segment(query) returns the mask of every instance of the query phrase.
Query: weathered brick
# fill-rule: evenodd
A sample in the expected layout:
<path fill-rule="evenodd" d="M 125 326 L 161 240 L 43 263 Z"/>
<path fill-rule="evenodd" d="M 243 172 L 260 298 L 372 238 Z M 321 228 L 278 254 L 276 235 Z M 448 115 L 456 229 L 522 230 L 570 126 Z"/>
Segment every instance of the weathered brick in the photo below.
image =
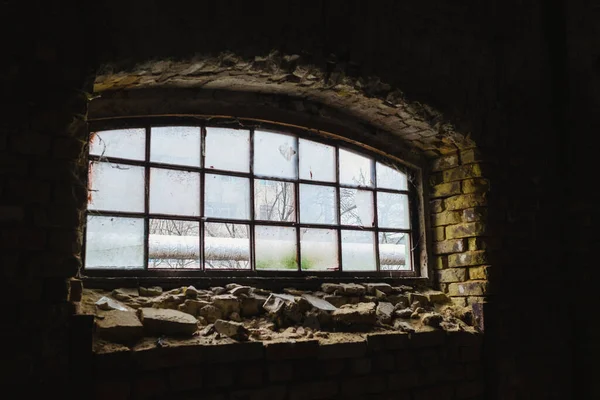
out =
<path fill-rule="evenodd" d="M 201 367 L 193 366 L 187 366 L 181 368 L 173 369 L 169 370 L 169 380 L 171 387 L 176 388 L 179 390 L 185 390 L 201 388 L 202 386 L 203 369 Z"/>
<path fill-rule="evenodd" d="M 336 397 L 340 389 L 337 381 L 330 380 L 332 381 L 321 381 L 304 383 L 293 385 L 289 387 L 289 400 L 321 399 L 327 399 Z"/>
<path fill-rule="evenodd" d="M 440 400 L 454 400 L 454 387 L 447 385 L 449 386 L 436 386 L 422 389 L 420 388 L 413 391 L 413 400 L 429 400 L 433 399 Z"/>
<path fill-rule="evenodd" d="M 284 363 L 280 362 L 278 363 L 271 363 L 268 367 L 268 377 L 269 381 L 274 382 L 281 382 L 290 381 L 293 376 L 293 365 L 288 362 Z"/>
<path fill-rule="evenodd" d="M 471 223 L 465 223 L 453 225 L 446 226 L 446 232 L 445 232 L 447 239 L 464 238 L 478 236 L 483 235 L 485 231 L 485 224 L 478 222 L 473 222 Z"/>
<path fill-rule="evenodd" d="M 390 354 L 378 354 L 373 357 L 373 367 L 375 371 L 390 371 L 394 370 L 395 364 L 395 357 Z"/>
<path fill-rule="evenodd" d="M 431 197 L 434 198 L 447 197 L 461 193 L 461 185 L 460 181 L 455 181 L 457 182 L 444 183 L 437 185 L 433 186 L 431 192 Z"/>
<path fill-rule="evenodd" d="M 366 336 L 368 346 L 370 351 L 394 350 L 399 349 L 405 348 L 407 344 L 408 338 L 408 334 L 401 332 L 387 332 L 383 333 L 371 333 Z"/>
<path fill-rule="evenodd" d="M 11 138 L 12 145 L 11 147 L 14 152 L 25 155 L 42 155 L 48 152 L 50 148 L 51 137 L 48 135 L 33 133 L 27 133 L 25 134 L 13 135 Z"/>
<path fill-rule="evenodd" d="M 475 267 L 469 268 L 469 279 L 474 280 L 485 280 L 489 279 L 489 266 L 477 266 L 479 267 Z"/>
<path fill-rule="evenodd" d="M 473 148 L 473 149 L 464 150 L 460 152 L 460 160 L 462 164 L 468 164 L 483 161 L 483 158 L 478 149 Z"/>
<path fill-rule="evenodd" d="M 344 397 L 351 396 L 359 396 L 368 393 L 376 393 L 383 392 L 387 389 L 385 377 L 377 375 L 368 375 L 364 376 L 355 377 L 341 381 L 340 392 Z"/>
<path fill-rule="evenodd" d="M 466 268 L 449 268 L 442 270 L 436 272 L 438 277 L 438 281 L 443 283 L 462 282 L 467 280 Z"/>
<path fill-rule="evenodd" d="M 465 307 L 467 304 L 466 298 L 462 297 L 451 297 L 451 301 L 454 302 L 452 303 L 458 306 Z"/>
<path fill-rule="evenodd" d="M 448 260 L 447 256 L 438 256 L 436 257 L 435 258 L 435 263 L 434 268 L 438 270 L 444 269 L 448 268 Z"/>
<path fill-rule="evenodd" d="M 486 294 L 488 290 L 488 281 L 468 281 L 470 282 L 454 283 L 450 283 L 448 288 L 449 288 L 448 294 L 451 296 L 481 296 Z"/>
<path fill-rule="evenodd" d="M 435 213 L 439 213 L 444 211 L 445 209 L 444 203 L 442 199 L 435 199 L 437 200 L 433 200 L 430 202 L 431 208 L 431 212 Z"/>
<path fill-rule="evenodd" d="M 466 299 L 468 305 L 476 304 L 480 304 L 484 302 L 484 297 L 478 296 L 471 296 Z"/>
<path fill-rule="evenodd" d="M 358 342 L 350 342 L 330 343 L 319 346 L 319 359 L 346 358 L 361 357 L 366 354 L 367 346 L 366 341 L 362 341 Z"/>
<path fill-rule="evenodd" d="M 363 357 L 361 358 L 351 359 L 348 366 L 349 373 L 355 375 L 364 375 L 370 373 L 372 368 L 371 359 L 367 357 Z"/>
<path fill-rule="evenodd" d="M 54 157 L 58 158 L 73 159 L 77 159 L 81 157 L 85 143 L 85 142 L 76 138 L 67 136 L 60 136 L 55 138 L 52 152 Z"/>
<path fill-rule="evenodd" d="M 471 164 L 465 165 L 459 167 L 444 171 L 442 174 L 443 182 L 450 182 L 462 180 L 472 178 L 482 177 L 482 167 L 478 164 Z"/>
<path fill-rule="evenodd" d="M 445 212 L 433 214 L 431 219 L 432 223 L 432 226 L 442 226 L 460 223 L 462 219 L 460 213 L 456 211 L 445 211 Z"/>
<path fill-rule="evenodd" d="M 487 257 L 487 252 L 483 250 L 479 251 L 470 251 L 456 254 L 452 254 L 448 256 L 448 263 L 449 267 L 475 266 L 479 265 L 486 264 L 488 260 Z"/>
<path fill-rule="evenodd" d="M 414 348 L 421 348 L 439 346 L 443 344 L 445 340 L 445 332 L 441 330 L 433 330 L 429 331 L 424 331 L 412 333 L 410 335 L 410 346 Z"/>
<path fill-rule="evenodd" d="M 450 169 L 458 166 L 459 162 L 458 155 L 454 154 L 455 155 L 444 156 L 446 157 L 440 157 L 432 161 L 431 170 L 435 172 Z"/>
<path fill-rule="evenodd" d="M 438 226 L 440 227 L 435 227 L 433 231 L 433 240 L 436 241 L 441 241 L 445 239 L 445 226 Z"/>
<path fill-rule="evenodd" d="M 133 393 L 136 399 L 142 399 L 146 398 L 159 397 L 167 393 L 167 387 L 166 376 L 163 371 L 147 372 L 136 378 L 133 385 Z"/>
<path fill-rule="evenodd" d="M 444 200 L 445 204 L 447 210 L 461 210 L 474 207 L 483 206 L 487 205 L 487 197 L 485 193 L 476 193 L 472 194 L 466 194 L 450 197 Z"/>
<path fill-rule="evenodd" d="M 442 254 L 446 254 L 457 253 L 465 251 L 465 239 L 453 239 L 434 243 L 433 247 L 434 254 L 438 255 Z"/>
<path fill-rule="evenodd" d="M 461 181 L 462 187 L 462 192 L 466 194 L 475 193 L 479 193 L 488 192 L 490 185 L 489 180 L 481 178 L 477 178 L 473 179 L 469 179 Z"/>
<path fill-rule="evenodd" d="M 303 341 L 275 342 L 269 343 L 265 345 L 266 353 L 266 358 L 269 360 L 298 359 L 303 358 L 316 357 L 319 352 L 319 342 L 316 340 L 305 340 Z"/>
<path fill-rule="evenodd" d="M 412 370 L 407 372 L 399 373 L 392 373 L 387 376 L 387 383 L 390 390 L 398 390 L 408 388 L 413 388 L 419 386 L 421 382 L 420 374 L 416 371 Z"/>
<path fill-rule="evenodd" d="M 462 218 L 463 222 L 471 222 L 484 221 L 487 219 L 488 211 L 486 207 L 477 207 L 473 208 L 469 208 L 462 210 Z"/>

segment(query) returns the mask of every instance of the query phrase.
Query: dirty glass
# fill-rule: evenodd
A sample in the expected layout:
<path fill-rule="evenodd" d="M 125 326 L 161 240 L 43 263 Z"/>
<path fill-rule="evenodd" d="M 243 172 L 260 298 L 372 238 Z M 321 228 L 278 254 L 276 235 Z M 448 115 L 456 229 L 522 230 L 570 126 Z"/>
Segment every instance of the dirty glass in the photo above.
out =
<path fill-rule="evenodd" d="M 322 229 L 300 228 L 301 264 L 302 271 L 334 271 L 338 270 L 338 252 L 337 231 L 330 229 Z"/>
<path fill-rule="evenodd" d="M 90 133 L 89 154 L 98 156 L 111 157 L 134 160 L 145 160 L 145 128 L 139 129 L 129 129 L 111 130 L 96 132 Z"/>
<path fill-rule="evenodd" d="M 411 270 L 410 241 L 410 236 L 408 233 L 398 232 L 379 232 L 379 247 L 380 269 L 383 270 Z"/>
<path fill-rule="evenodd" d="M 255 248 L 256 270 L 297 270 L 296 232 L 296 228 L 292 227 L 266 226 L 255 226 Z"/>
<path fill-rule="evenodd" d="M 345 225 L 351 225 L 369 227 L 374 226 L 374 221 L 373 192 L 366 190 L 361 190 L 345 188 L 341 187 L 340 190 L 340 209 L 341 223 Z"/>
<path fill-rule="evenodd" d="M 205 256 L 204 265 L 206 269 L 250 269 L 250 253 L 249 226 L 245 224 L 219 223 L 205 223 L 205 233 L 204 254 Z"/>
<path fill-rule="evenodd" d="M 191 216 L 200 216 L 200 173 L 154 168 L 152 168 L 150 172 L 150 190 L 149 203 L 150 213 L 163 214 L 173 214 Z"/>
<path fill-rule="evenodd" d="M 248 130 L 241 130 L 225 128 L 220 128 L 206 127 L 205 149 L 205 168 L 210 169 L 216 169 L 241 172 L 249 172 L 250 158 L 250 135 Z"/>
<path fill-rule="evenodd" d="M 344 149 L 339 149 L 339 162 L 340 184 L 347 185 L 356 186 L 373 187 L 372 172 L 372 167 L 373 161 L 372 159 Z"/>
<path fill-rule="evenodd" d="M 410 225 L 408 202 L 408 198 L 407 195 L 394 193 L 378 192 L 377 195 L 377 203 L 378 223 L 379 227 L 386 228 L 409 229 Z"/>
<path fill-rule="evenodd" d="M 90 162 L 88 174 L 89 175 L 88 182 L 89 189 L 88 196 L 88 209 L 93 210 L 115 211 L 126 212 L 144 212 L 144 167 L 104 162 Z"/>
<path fill-rule="evenodd" d="M 297 139 L 295 136 L 257 130 L 254 134 L 254 174 L 262 176 L 288 178 L 296 179 L 298 175 L 297 168 L 297 159 L 298 155 L 297 148 Z"/>
<path fill-rule="evenodd" d="M 378 162 L 376 164 L 376 173 L 377 187 L 381 188 L 399 190 L 407 190 L 407 178 L 406 174 L 396 169 Z"/>
<path fill-rule="evenodd" d="M 300 222 L 304 223 L 327 224 L 333 224 L 337 223 L 336 190 L 334 187 L 306 184 L 300 184 Z"/>
<path fill-rule="evenodd" d="M 188 221 L 169 219 L 149 219 L 149 226 L 148 251 L 148 268 L 163 268 L 167 269 L 194 268 L 200 268 L 200 224 L 196 221 Z"/>
<path fill-rule="evenodd" d="M 277 181 L 256 179 L 254 183 L 255 219 L 259 220 L 280 221 L 295 221 L 295 192 L 293 183 Z"/>
<path fill-rule="evenodd" d="M 121 217 L 88 215 L 86 227 L 85 267 L 92 269 L 142 269 L 144 262 L 144 218 L 125 218 Z"/>
<path fill-rule="evenodd" d="M 336 171 L 335 148 L 331 146 L 304 139 L 299 139 L 299 155 L 300 179 L 329 182 L 336 182 Z"/>
<path fill-rule="evenodd" d="M 155 127 L 151 128 L 150 152 L 150 161 L 162 163 L 189 166 L 200 167 L 201 139 L 200 127 L 188 127 L 176 126 L 174 127 Z"/>
<path fill-rule="evenodd" d="M 219 218 L 242 219 L 250 219 L 250 187 L 248 178 L 235 177 L 223 175 L 205 174 L 205 216 Z"/>
<path fill-rule="evenodd" d="M 342 266 L 344 271 L 376 271 L 374 232 L 351 230 L 342 230 Z"/>

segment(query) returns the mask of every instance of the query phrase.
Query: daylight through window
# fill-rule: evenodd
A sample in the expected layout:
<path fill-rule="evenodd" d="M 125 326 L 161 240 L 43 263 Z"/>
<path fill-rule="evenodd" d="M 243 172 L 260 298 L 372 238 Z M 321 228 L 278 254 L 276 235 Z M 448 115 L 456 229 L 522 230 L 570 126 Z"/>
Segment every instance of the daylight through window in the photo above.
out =
<path fill-rule="evenodd" d="M 88 185 L 89 191 L 87 220 L 85 232 L 85 270 L 145 270 L 149 272 L 163 270 L 209 271 L 213 270 L 325 272 L 376 272 L 413 271 L 411 245 L 415 233 L 411 222 L 409 186 L 406 171 L 384 160 L 356 150 L 347 145 L 318 137 L 298 135 L 277 131 L 200 126 L 154 126 L 92 132 L 90 136 Z"/>

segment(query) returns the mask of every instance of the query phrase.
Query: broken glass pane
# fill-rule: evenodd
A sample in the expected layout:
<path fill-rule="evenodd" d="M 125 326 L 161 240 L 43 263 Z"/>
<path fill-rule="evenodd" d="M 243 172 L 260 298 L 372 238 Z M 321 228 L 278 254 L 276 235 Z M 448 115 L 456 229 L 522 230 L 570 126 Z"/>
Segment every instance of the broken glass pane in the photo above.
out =
<path fill-rule="evenodd" d="M 329 271 L 334 271 L 338 270 L 338 253 L 337 230 L 323 229 L 300 228 L 301 264 L 302 270 Z"/>
<path fill-rule="evenodd" d="M 378 192 L 377 195 L 377 203 L 378 221 L 379 227 L 387 228 L 410 229 L 410 224 L 408 203 L 408 199 L 407 195 L 394 193 Z"/>
<path fill-rule="evenodd" d="M 200 268 L 200 260 L 199 241 L 200 229 L 199 222 L 164 219 L 149 219 L 149 243 L 148 268 L 165 268 L 169 269 L 178 268 Z"/>
<path fill-rule="evenodd" d="M 300 178 L 302 179 L 319 181 L 332 182 L 336 181 L 335 147 L 303 139 L 299 139 L 299 152 Z"/>
<path fill-rule="evenodd" d="M 259 220 L 280 221 L 295 221 L 295 198 L 294 183 L 256 179 L 254 184 L 255 198 L 255 219 Z"/>
<path fill-rule="evenodd" d="M 372 159 L 344 149 L 339 149 L 339 163 L 340 183 L 345 185 L 373 187 L 372 172 L 372 167 L 373 161 Z"/>
<path fill-rule="evenodd" d="M 262 226 L 255 226 L 255 248 L 256 270 L 297 270 L 296 233 L 296 229 L 292 227 Z"/>
<path fill-rule="evenodd" d="M 336 192 L 334 187 L 306 184 L 300 184 L 300 220 L 302 223 L 333 224 L 337 223 Z"/>
<path fill-rule="evenodd" d="M 144 167 L 104 162 L 90 162 L 89 166 L 88 177 L 89 192 L 88 197 L 88 209 L 94 210 L 133 212 L 144 212 Z"/>
<path fill-rule="evenodd" d="M 205 155 L 205 168 L 210 169 L 216 169 L 243 172 L 249 172 L 250 142 L 250 136 L 249 131 L 226 128 L 222 128 L 206 127 L 206 133 L 205 144 L 206 148 Z"/>
<path fill-rule="evenodd" d="M 342 269 L 345 271 L 372 271 L 376 270 L 374 232 L 362 231 L 353 231 L 347 230 L 342 232 L 342 261 L 343 265 Z"/>
<path fill-rule="evenodd" d="M 400 190 L 407 190 L 407 178 L 406 174 L 401 171 L 397 169 L 383 164 L 377 161 L 376 166 L 376 173 L 377 187 L 382 188 Z"/>
<path fill-rule="evenodd" d="M 113 130 L 94 132 L 90 133 L 89 154 L 99 156 L 111 157 L 135 160 L 145 160 L 145 128 L 139 129 L 129 129 Z"/>
<path fill-rule="evenodd" d="M 249 231 L 249 226 L 241 224 L 219 223 L 205 223 L 205 234 L 204 255 L 205 259 L 204 263 L 206 269 L 250 269 L 250 254 Z"/>
<path fill-rule="evenodd" d="M 210 174 L 205 174 L 205 216 L 219 218 L 242 219 L 250 219 L 250 198 L 249 179 L 245 178 L 222 175 Z"/>
<path fill-rule="evenodd" d="M 263 131 L 255 131 L 254 136 L 254 173 L 258 175 L 274 177 L 291 178 L 297 178 L 297 140 L 295 136 L 281 134 Z"/>
<path fill-rule="evenodd" d="M 366 190 L 361 190 L 345 188 L 341 187 L 340 190 L 340 204 L 341 224 L 370 227 L 374 226 L 374 219 L 373 192 Z"/>
<path fill-rule="evenodd" d="M 151 168 L 150 175 L 150 204 L 149 202 L 150 213 L 163 214 L 171 214 L 195 216 L 200 216 L 200 174 L 198 173 L 165 169 Z"/>
<path fill-rule="evenodd" d="M 379 232 L 379 246 L 380 270 L 411 270 L 410 241 L 410 237 L 408 233 L 396 232 Z"/>
<path fill-rule="evenodd" d="M 88 215 L 86 229 L 85 268 L 92 269 L 144 269 L 144 218 L 128 218 Z"/>
<path fill-rule="evenodd" d="M 195 127 L 173 126 L 174 127 L 155 127 L 151 128 L 150 155 L 150 160 L 154 162 L 190 166 L 200 167 L 201 137 L 199 127 Z"/>

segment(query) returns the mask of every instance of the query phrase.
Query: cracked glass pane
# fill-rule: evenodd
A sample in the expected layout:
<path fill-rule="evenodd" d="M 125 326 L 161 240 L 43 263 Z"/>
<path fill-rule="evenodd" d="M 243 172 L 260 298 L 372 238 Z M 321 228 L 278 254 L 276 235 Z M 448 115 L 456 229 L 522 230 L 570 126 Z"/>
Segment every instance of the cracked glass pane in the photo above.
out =
<path fill-rule="evenodd" d="M 376 271 L 376 265 L 374 232 L 342 230 L 342 262 L 344 271 Z"/>
<path fill-rule="evenodd" d="M 210 169 L 216 169 L 241 172 L 249 172 L 250 156 L 250 135 L 248 130 L 240 130 L 236 129 L 207 127 L 206 132 L 205 145 L 206 149 L 205 153 L 205 168 Z"/>
<path fill-rule="evenodd" d="M 408 196 L 403 194 L 390 193 L 384 192 L 377 192 L 377 203 L 378 223 L 379 227 L 386 228 L 409 229 L 410 227 L 409 211 L 408 206 Z"/>
<path fill-rule="evenodd" d="M 242 224 L 220 223 L 205 223 L 204 263 L 206 269 L 250 269 L 250 255 L 249 226 Z"/>
<path fill-rule="evenodd" d="M 128 212 L 144 212 L 144 167 L 104 162 L 90 162 L 88 173 L 88 184 L 90 189 L 88 196 L 88 209 L 93 210 L 115 211 Z"/>
<path fill-rule="evenodd" d="M 327 271 L 335 271 L 339 269 L 338 256 L 338 252 L 337 231 L 329 229 L 300 228 L 301 264 L 302 270 Z"/>
<path fill-rule="evenodd" d="M 201 137 L 199 127 L 172 126 L 174 127 L 155 127 L 151 128 L 150 154 L 150 160 L 155 162 L 178 165 L 200 167 Z"/>
<path fill-rule="evenodd" d="M 149 205 L 150 213 L 163 214 L 171 214 L 195 216 L 200 216 L 200 173 L 156 168 L 151 168 L 150 173 L 150 188 Z"/>
<path fill-rule="evenodd" d="M 292 227 L 264 226 L 255 226 L 255 241 L 256 245 L 255 250 L 256 270 L 297 270 L 296 232 L 296 228 Z"/>
<path fill-rule="evenodd" d="M 376 166 L 376 173 L 377 187 L 382 188 L 400 190 L 407 190 L 407 178 L 406 174 L 400 171 L 395 168 L 385 165 L 377 161 Z"/>
<path fill-rule="evenodd" d="M 293 183 L 277 181 L 256 179 L 254 183 L 255 199 L 255 219 L 259 220 L 278 221 L 295 221 L 295 192 Z"/>
<path fill-rule="evenodd" d="M 269 132 L 263 131 L 255 131 L 254 136 L 254 172 L 256 175 L 273 177 L 290 178 L 294 179 L 298 177 L 297 164 L 297 139 L 295 136 Z"/>
<path fill-rule="evenodd" d="M 336 172 L 335 147 L 307 140 L 303 139 L 299 139 L 299 155 L 300 179 L 319 181 L 332 182 L 336 182 Z"/>
<path fill-rule="evenodd" d="M 153 268 L 178 269 L 184 268 L 189 269 L 200 268 L 200 227 L 199 222 L 193 221 L 188 221 L 164 219 L 149 219 L 148 260 L 148 268 L 153 269 Z"/>
<path fill-rule="evenodd" d="M 337 224 L 336 191 L 334 187 L 306 184 L 300 184 L 300 221 L 303 223 L 328 224 Z"/>
<path fill-rule="evenodd" d="M 361 190 L 345 188 L 340 188 L 340 207 L 341 223 L 345 225 L 351 225 L 368 227 L 372 227 L 375 225 L 374 216 L 373 192 L 366 190 Z"/>
<path fill-rule="evenodd" d="M 380 270 L 411 270 L 410 241 L 410 236 L 408 233 L 396 232 L 380 232 L 379 234 Z"/>
<path fill-rule="evenodd" d="M 124 218 L 120 217 L 87 215 L 86 232 L 85 268 L 92 269 L 144 269 L 144 218 Z"/>
<path fill-rule="evenodd" d="M 222 175 L 210 174 L 205 174 L 205 216 L 209 217 L 233 219 L 250 219 L 250 188 L 249 179 L 245 178 Z"/>
<path fill-rule="evenodd" d="M 96 132 L 90 133 L 89 154 L 98 156 L 111 157 L 135 160 L 145 160 L 145 128 L 139 129 L 130 129 L 112 130 Z"/>
<path fill-rule="evenodd" d="M 340 184 L 356 186 L 373 187 L 372 172 L 372 167 L 373 161 L 372 159 L 344 149 L 339 149 L 339 162 Z"/>

